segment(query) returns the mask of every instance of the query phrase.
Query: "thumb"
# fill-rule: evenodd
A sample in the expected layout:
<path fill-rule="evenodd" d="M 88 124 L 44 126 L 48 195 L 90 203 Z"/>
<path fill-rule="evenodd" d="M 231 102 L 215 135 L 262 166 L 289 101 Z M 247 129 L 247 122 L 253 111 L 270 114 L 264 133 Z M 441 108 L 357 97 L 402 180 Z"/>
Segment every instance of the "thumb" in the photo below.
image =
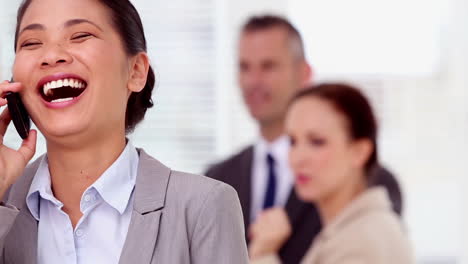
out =
<path fill-rule="evenodd" d="M 36 149 L 37 135 L 37 131 L 35 130 L 30 130 L 29 135 L 22 143 L 18 151 L 23 157 L 26 165 L 31 159 L 32 159 L 35 153 Z"/>

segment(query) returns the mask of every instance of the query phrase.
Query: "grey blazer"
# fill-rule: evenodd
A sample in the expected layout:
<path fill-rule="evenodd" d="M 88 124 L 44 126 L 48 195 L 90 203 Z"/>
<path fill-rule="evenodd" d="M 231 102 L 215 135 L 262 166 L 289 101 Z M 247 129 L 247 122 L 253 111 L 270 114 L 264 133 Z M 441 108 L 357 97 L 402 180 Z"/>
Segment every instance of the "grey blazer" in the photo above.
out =
<path fill-rule="evenodd" d="M 243 218 L 237 194 L 233 188 L 223 183 L 205 177 L 173 171 L 148 155 L 143 150 L 139 150 L 140 160 L 134 196 L 134 207 L 126 240 L 121 255 L 119 264 L 150 264 L 222 263 L 231 264 L 248 263 L 247 249 L 245 244 Z M 25 199 L 39 163 L 38 160 L 26 168 L 24 175 L 14 184 L 3 200 L 7 205 L 0 207 L 0 264 L 29 264 L 37 262 L 38 235 L 38 223 L 27 208 Z"/>

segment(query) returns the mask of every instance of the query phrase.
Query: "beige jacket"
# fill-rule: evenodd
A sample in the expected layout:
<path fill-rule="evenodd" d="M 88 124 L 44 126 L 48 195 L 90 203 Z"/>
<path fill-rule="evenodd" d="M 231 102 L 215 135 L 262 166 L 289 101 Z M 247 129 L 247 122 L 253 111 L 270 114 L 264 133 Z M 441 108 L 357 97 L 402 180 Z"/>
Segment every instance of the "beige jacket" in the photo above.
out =
<path fill-rule="evenodd" d="M 301 263 L 306 264 L 408 264 L 414 263 L 408 238 L 397 215 L 392 211 L 390 202 L 386 190 L 381 187 L 372 187 L 366 191 L 357 198 L 346 208 L 327 226 L 322 231 L 317 237 Z M 280 264 L 281 262 L 277 256 L 267 256 L 267 257 L 251 262 L 257 264 Z"/>

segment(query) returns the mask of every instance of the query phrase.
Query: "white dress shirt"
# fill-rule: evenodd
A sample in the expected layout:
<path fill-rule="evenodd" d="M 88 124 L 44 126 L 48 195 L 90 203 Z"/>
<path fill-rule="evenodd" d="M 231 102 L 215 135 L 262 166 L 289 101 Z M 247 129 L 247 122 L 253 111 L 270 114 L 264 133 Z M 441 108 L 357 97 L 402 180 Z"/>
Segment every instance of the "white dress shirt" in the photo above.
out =
<path fill-rule="evenodd" d="M 263 205 L 266 193 L 268 177 L 268 172 L 267 155 L 271 154 L 274 159 L 274 168 L 277 180 L 275 199 L 275 207 L 284 207 L 286 204 L 293 186 L 294 181 L 293 174 L 290 168 L 288 158 L 288 154 L 290 147 L 290 142 L 288 137 L 285 135 L 272 142 L 269 142 L 262 138 L 254 145 L 254 158 L 252 167 L 251 204 L 251 210 L 250 219 L 252 223 L 258 215 L 263 209 Z"/>
<path fill-rule="evenodd" d="M 133 208 L 133 191 L 135 186 L 139 157 L 135 147 L 129 142 L 117 160 L 83 193 L 80 205 L 83 215 L 74 230 L 69 217 L 62 209 L 63 205 L 54 195 L 51 189 L 51 181 L 48 164 L 47 155 L 42 159 L 27 196 L 27 205 L 33 216 L 39 221 L 38 228 L 38 264 L 82 264 L 86 263 L 113 264 L 118 263 L 127 234 Z"/>

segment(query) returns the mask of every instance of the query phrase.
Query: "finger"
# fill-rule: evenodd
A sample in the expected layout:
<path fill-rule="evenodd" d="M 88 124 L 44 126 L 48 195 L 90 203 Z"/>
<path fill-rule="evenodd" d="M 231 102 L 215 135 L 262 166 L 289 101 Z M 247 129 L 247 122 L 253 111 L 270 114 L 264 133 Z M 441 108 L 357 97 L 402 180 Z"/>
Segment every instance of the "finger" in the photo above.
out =
<path fill-rule="evenodd" d="M 0 86 L 0 93 L 1 97 L 5 97 L 5 94 L 8 92 L 19 92 L 22 90 L 22 86 L 21 83 L 1 83 Z"/>
<path fill-rule="evenodd" d="M 36 149 L 37 135 L 37 131 L 35 130 L 30 130 L 29 135 L 22 143 L 22 144 L 18 151 L 24 157 L 25 163 L 26 164 L 32 159 L 35 153 Z"/>
<path fill-rule="evenodd" d="M 5 89 L 10 90 L 10 88 L 12 92 L 19 92 L 22 85 L 20 82 L 9 82 L 5 81 L 1 83 L 0 82 L 0 86 L 2 90 Z"/>
<path fill-rule="evenodd" d="M 264 212 L 266 213 L 264 214 L 266 218 L 279 217 L 281 217 L 283 213 L 284 210 L 283 209 L 278 207 L 273 207 L 275 208 L 271 208 Z"/>
<path fill-rule="evenodd" d="M 11 117 L 8 108 L 6 108 L 0 115 L 0 134 L 1 136 L 5 135 L 7 128 L 10 122 L 11 122 Z"/>
<path fill-rule="evenodd" d="M 273 213 L 274 215 L 275 209 L 273 208 L 269 208 L 264 210 L 260 213 L 258 218 L 261 219 L 266 219 L 270 218 Z"/>

